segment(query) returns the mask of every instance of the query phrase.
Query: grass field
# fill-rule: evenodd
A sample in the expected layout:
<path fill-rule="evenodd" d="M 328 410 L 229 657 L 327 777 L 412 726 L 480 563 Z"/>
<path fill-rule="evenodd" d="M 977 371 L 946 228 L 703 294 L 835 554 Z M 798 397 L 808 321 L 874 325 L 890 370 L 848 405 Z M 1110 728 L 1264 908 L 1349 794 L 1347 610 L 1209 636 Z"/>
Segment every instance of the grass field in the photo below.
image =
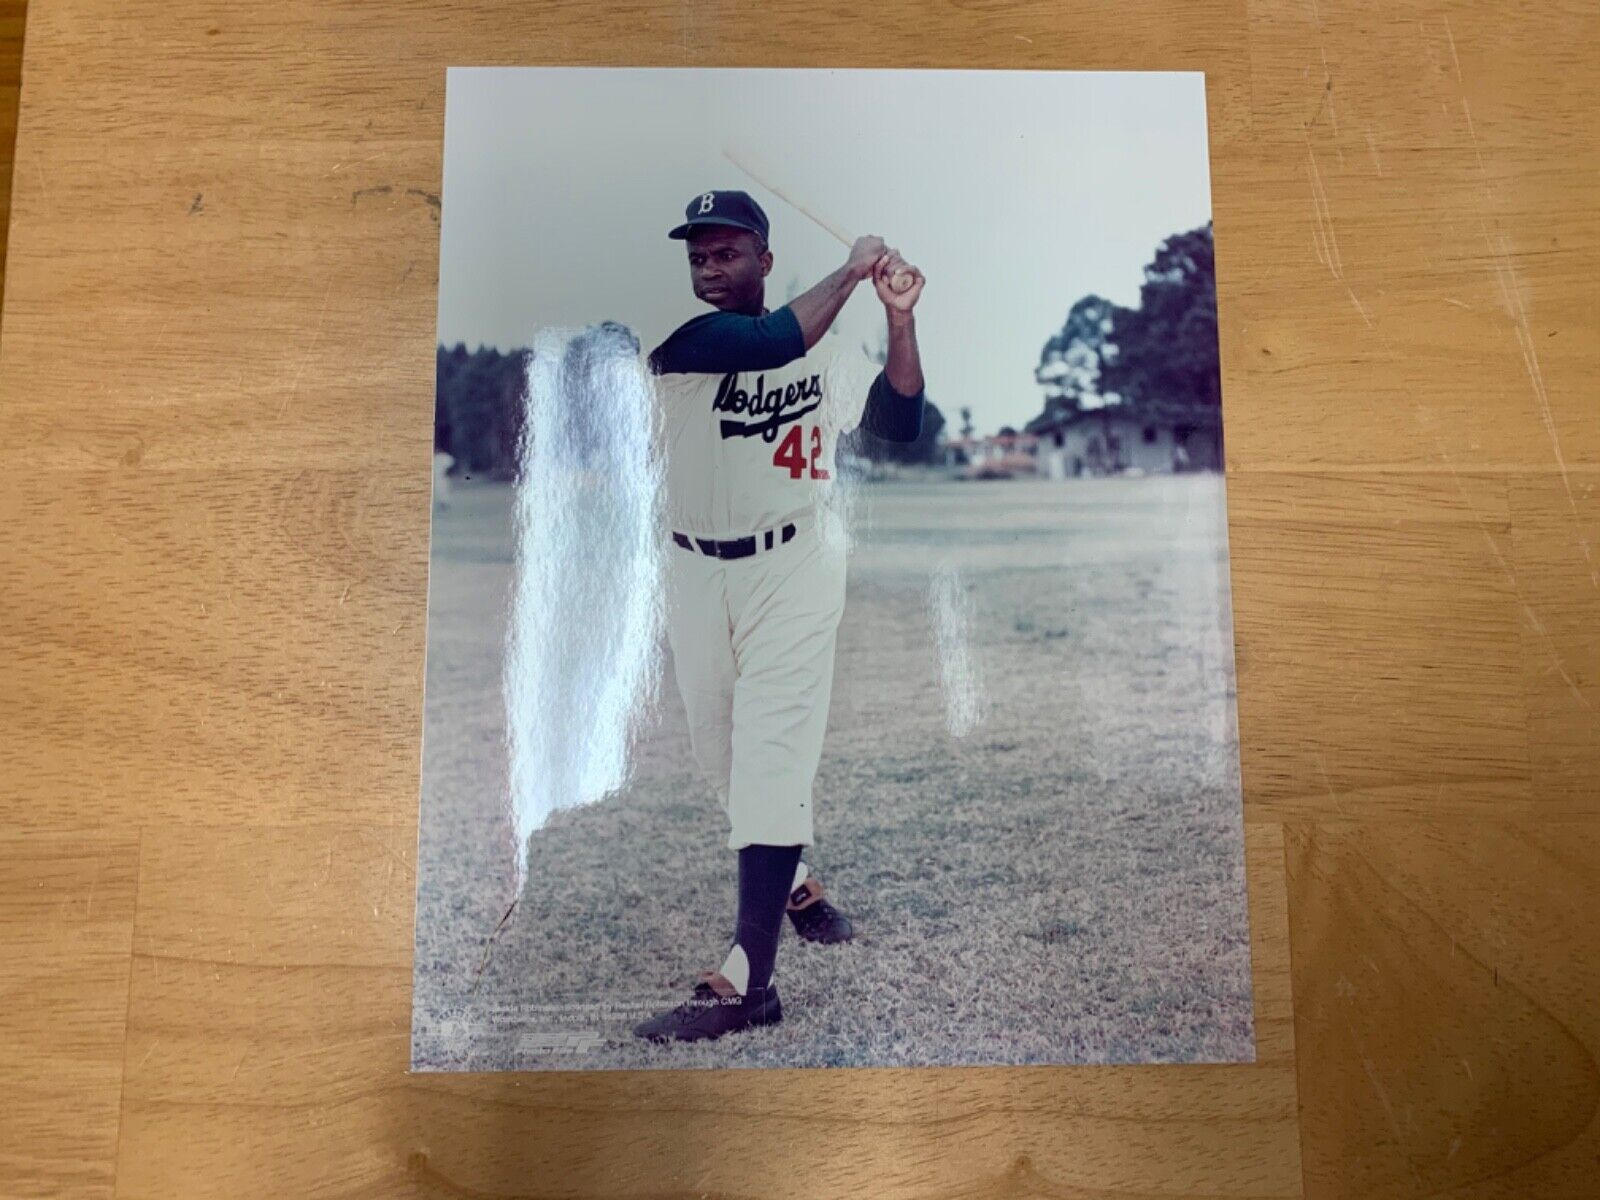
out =
<path fill-rule="evenodd" d="M 854 943 L 827 948 L 802 943 L 786 928 L 776 971 L 787 1017 L 782 1025 L 697 1046 L 648 1046 L 627 1033 L 638 1017 L 683 999 L 697 972 L 719 966 L 732 932 L 736 857 L 725 848 L 725 816 L 696 771 L 668 665 L 658 711 L 639 747 L 637 778 L 623 794 L 557 816 L 535 836 L 528 893 L 480 972 L 486 941 L 509 901 L 500 664 L 510 560 L 507 488 L 467 485 L 433 524 L 414 997 L 414 1064 L 416 1070 L 1235 1061 L 1253 1057 L 1222 479 L 1199 476 L 1059 482 L 886 483 L 860 491 L 828 738 L 816 788 L 817 844 L 807 857 L 859 931 Z M 972 648 L 985 717 L 966 737 L 950 736 L 928 606 L 930 574 L 953 568 L 971 601 Z"/>

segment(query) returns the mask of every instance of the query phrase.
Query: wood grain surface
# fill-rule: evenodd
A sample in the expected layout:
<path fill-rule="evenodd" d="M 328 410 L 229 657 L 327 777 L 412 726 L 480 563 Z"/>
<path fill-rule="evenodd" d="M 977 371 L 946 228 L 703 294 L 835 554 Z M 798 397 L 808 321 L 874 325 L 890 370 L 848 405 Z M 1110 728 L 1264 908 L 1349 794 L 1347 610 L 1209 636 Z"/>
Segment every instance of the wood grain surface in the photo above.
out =
<path fill-rule="evenodd" d="M 1592 1196 L 1600 1168 L 1600 938 L 1591 914 L 1600 854 L 1600 130 L 1600 18 L 1593 4 L 1298 0 L 667 4 L 35 0 L 29 8 L 0 346 L 0 962 L 0 1195 L 7 1197 L 576 1197 L 1531 1198 Z M 448 64 L 552 64 L 1204 69 L 1210 106 L 1259 1062 L 1238 1067 L 412 1076 L 407 1071 L 444 71 Z M 15 89 L 23 4 L 0 3 L 0 87 Z"/>

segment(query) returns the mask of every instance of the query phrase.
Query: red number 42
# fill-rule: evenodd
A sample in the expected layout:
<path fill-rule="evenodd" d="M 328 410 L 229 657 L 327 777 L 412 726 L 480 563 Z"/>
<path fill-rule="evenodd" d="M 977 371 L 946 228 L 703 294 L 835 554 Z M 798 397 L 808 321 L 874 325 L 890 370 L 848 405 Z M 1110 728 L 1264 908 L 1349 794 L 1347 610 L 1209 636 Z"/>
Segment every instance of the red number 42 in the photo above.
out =
<path fill-rule="evenodd" d="M 809 477 L 814 480 L 830 480 L 830 473 L 816 464 L 822 453 L 822 432 L 820 426 L 810 426 L 810 456 L 808 461 L 802 450 L 802 426 L 794 425 L 777 447 L 772 460 L 774 465 L 788 470 L 791 479 L 800 479 L 809 470 Z"/>

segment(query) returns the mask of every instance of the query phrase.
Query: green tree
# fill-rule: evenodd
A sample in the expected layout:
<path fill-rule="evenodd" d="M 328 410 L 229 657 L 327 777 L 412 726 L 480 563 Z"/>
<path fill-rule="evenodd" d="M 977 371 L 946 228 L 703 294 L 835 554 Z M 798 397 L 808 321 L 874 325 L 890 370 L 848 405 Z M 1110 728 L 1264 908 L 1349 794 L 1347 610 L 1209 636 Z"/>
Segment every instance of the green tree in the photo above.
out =
<path fill-rule="evenodd" d="M 1046 390 L 1045 410 L 1026 426 L 1030 431 L 1051 420 L 1097 405 L 1105 399 L 1101 389 L 1105 362 L 1117 352 L 1109 343 L 1116 306 L 1102 297 L 1092 294 L 1079 299 L 1069 311 L 1061 330 L 1045 343 L 1035 374 L 1036 379 Z"/>
<path fill-rule="evenodd" d="M 460 344 L 450 349 L 438 347 L 436 365 L 435 447 L 449 452 L 456 460 L 457 473 L 509 479 L 516 470 L 516 448 L 522 425 L 525 366 L 528 352 L 520 349 L 505 353 L 486 346 L 470 353 Z"/>
<path fill-rule="evenodd" d="M 1137 309 L 1116 308 L 1111 317 L 1111 338 L 1116 351 L 1102 361 L 1100 387 L 1106 393 L 1116 392 L 1125 401 L 1220 408 L 1221 392 L 1218 352 L 1213 234 L 1211 224 L 1167 238 L 1158 248 L 1152 261 L 1146 266 Z"/>

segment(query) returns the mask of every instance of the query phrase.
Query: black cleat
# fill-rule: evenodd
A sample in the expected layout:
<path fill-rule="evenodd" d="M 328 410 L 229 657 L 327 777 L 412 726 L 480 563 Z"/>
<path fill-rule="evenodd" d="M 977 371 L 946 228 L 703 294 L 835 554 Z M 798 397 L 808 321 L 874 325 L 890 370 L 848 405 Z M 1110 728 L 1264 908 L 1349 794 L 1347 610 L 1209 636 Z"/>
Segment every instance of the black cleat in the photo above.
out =
<path fill-rule="evenodd" d="M 854 936 L 851 921 L 825 899 L 822 887 L 814 878 L 808 878 L 791 893 L 785 909 L 797 933 L 806 940 L 821 944 L 833 944 L 849 941 Z"/>
<path fill-rule="evenodd" d="M 782 1010 L 776 986 L 751 987 L 747 996 L 740 996 L 732 984 L 718 972 L 707 972 L 702 975 L 689 1000 L 675 1008 L 643 1022 L 633 1029 L 634 1036 L 657 1042 L 712 1040 L 727 1034 L 759 1026 L 774 1025 L 782 1021 Z"/>

